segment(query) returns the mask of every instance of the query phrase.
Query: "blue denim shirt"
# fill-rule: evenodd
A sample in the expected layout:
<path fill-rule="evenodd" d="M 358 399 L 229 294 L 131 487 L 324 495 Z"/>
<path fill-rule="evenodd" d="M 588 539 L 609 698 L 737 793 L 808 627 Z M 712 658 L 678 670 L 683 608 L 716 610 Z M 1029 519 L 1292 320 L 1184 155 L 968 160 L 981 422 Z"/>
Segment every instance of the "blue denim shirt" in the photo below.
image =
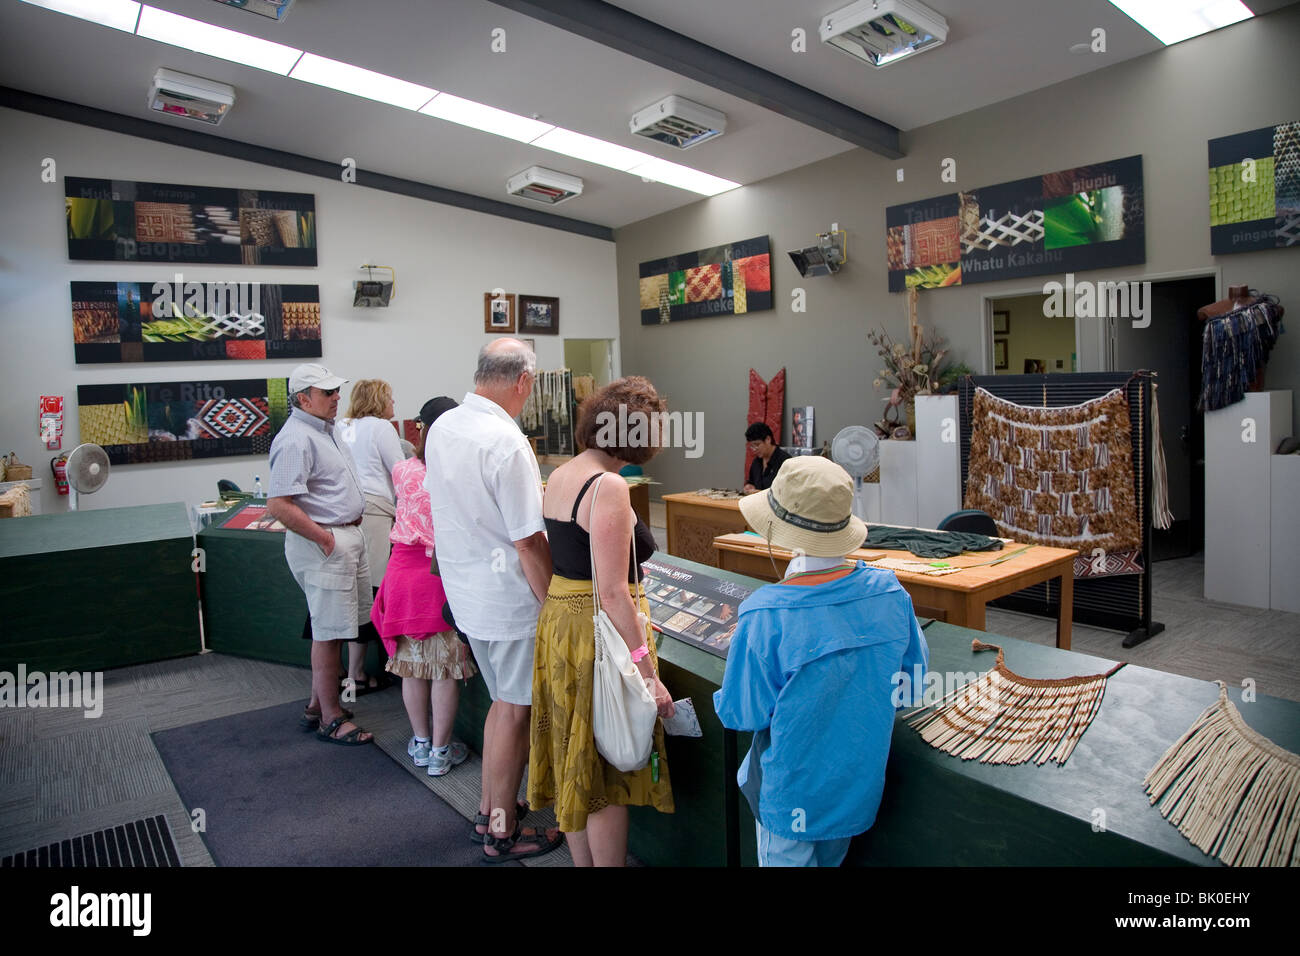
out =
<path fill-rule="evenodd" d="M 721 690 L 714 695 L 715 710 L 726 728 L 754 732 L 754 742 L 737 775 L 756 818 L 768 830 L 790 840 L 808 841 L 848 838 L 871 828 L 880 804 L 897 700 L 909 706 L 924 688 L 911 683 L 928 666 L 928 648 L 915 617 L 910 598 L 892 573 L 861 565 L 840 580 L 818 585 L 773 584 L 759 589 L 741 604 Z"/>

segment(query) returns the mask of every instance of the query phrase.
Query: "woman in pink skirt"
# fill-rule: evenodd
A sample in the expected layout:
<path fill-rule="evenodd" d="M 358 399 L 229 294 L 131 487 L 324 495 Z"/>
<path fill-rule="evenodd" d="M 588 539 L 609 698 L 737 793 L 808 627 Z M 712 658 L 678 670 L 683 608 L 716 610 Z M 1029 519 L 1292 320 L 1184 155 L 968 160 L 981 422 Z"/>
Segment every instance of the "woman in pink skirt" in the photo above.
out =
<path fill-rule="evenodd" d="M 414 734 L 407 749 L 416 767 L 427 767 L 428 776 L 442 776 L 467 758 L 467 747 L 451 739 L 459 697 L 457 681 L 470 678 L 477 672 L 457 634 L 444 618 L 445 594 L 440 577 L 430 573 L 434 544 L 429 495 L 423 487 L 425 477 L 424 446 L 430 424 L 442 413 L 458 405 L 452 398 L 440 397 L 427 401 L 419 414 L 422 426 L 415 458 L 399 462 L 391 469 L 396 497 L 396 519 L 390 537 L 393 549 L 370 615 L 390 657 L 385 669 L 402 678 L 403 699 Z"/>

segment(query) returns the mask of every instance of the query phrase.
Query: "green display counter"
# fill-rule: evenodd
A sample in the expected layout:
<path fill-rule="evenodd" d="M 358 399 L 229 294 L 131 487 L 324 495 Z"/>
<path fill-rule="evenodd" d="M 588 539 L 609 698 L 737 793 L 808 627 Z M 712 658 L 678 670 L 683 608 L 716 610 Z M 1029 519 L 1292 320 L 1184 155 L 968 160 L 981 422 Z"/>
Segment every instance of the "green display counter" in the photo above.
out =
<path fill-rule="evenodd" d="M 882 804 L 874 828 L 853 841 L 846 865 L 960 865 L 1127 866 L 1220 865 L 1192 845 L 1149 803 L 1141 783 L 1147 772 L 1219 694 L 1215 683 L 1130 665 L 1109 678 L 1100 710 L 1066 764 L 1002 766 L 962 760 L 930 747 L 901 715 L 895 726 Z M 1023 677 L 1048 679 L 1104 673 L 1116 662 L 934 622 L 925 629 L 932 672 L 985 672 L 995 663 L 994 652 L 972 652 L 972 637 L 1003 646 L 1008 669 Z M 1262 695 L 1249 704 L 1240 701 L 1240 687 L 1228 691 L 1249 726 L 1291 752 L 1300 751 L 1300 704 Z"/>
<path fill-rule="evenodd" d="M 200 653 L 201 649 L 196 581 L 192 566 L 193 533 L 183 503 L 162 504 L 37 515 L 0 520 L 0 670 L 14 672 L 20 662 L 30 671 L 98 670 Z"/>
<path fill-rule="evenodd" d="M 306 600 L 289 570 L 284 554 L 285 532 L 225 528 L 221 527 L 247 506 L 247 502 L 233 508 L 197 534 L 197 542 L 204 554 L 203 594 L 205 637 L 211 651 L 301 666 L 308 665 L 308 649 L 301 637 L 307 613 Z"/>
<path fill-rule="evenodd" d="M 666 746 L 676 810 L 665 815 L 647 807 L 635 807 L 630 810 L 629 851 L 651 866 L 704 866 L 753 865 L 756 861 L 754 820 L 735 783 L 735 770 L 749 746 L 749 735 L 724 730 L 713 708 L 713 693 L 721 687 L 726 660 L 667 635 L 659 635 L 657 646 L 662 681 L 677 700 L 689 697 L 694 703 L 703 735 L 699 738 L 668 736 Z M 484 682 L 477 675 L 462 693 L 455 735 L 481 751 L 483 725 L 490 702 Z M 655 560 L 755 589 L 764 583 L 677 557 L 657 554 Z"/>

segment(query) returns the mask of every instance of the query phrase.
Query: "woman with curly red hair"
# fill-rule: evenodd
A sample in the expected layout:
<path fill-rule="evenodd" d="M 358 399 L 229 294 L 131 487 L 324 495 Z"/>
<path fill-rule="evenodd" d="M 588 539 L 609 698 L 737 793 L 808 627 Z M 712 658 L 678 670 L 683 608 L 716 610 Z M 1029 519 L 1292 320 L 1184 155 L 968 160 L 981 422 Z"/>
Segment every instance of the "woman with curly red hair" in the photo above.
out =
<path fill-rule="evenodd" d="M 592 729 L 594 651 L 592 557 L 594 553 L 601 604 L 629 648 L 639 671 L 652 689 L 662 718 L 673 715 L 672 697 L 659 679 L 653 638 L 648 627 L 648 607 L 640 584 L 642 563 L 656 550 L 653 536 L 631 507 L 627 484 L 618 474 L 623 465 L 642 465 L 660 451 L 659 425 L 666 405 L 647 378 L 627 376 L 597 391 L 580 408 L 575 438 L 583 451 L 549 476 L 542 505 L 555 569 L 538 624 L 534 674 L 528 795 L 530 805 L 537 809 L 554 803 L 559 829 L 565 833 L 575 866 L 622 866 L 627 855 L 628 805 L 649 805 L 664 813 L 674 810 L 661 722 L 656 722 L 652 764 L 632 772 L 620 772 L 598 756 Z"/>

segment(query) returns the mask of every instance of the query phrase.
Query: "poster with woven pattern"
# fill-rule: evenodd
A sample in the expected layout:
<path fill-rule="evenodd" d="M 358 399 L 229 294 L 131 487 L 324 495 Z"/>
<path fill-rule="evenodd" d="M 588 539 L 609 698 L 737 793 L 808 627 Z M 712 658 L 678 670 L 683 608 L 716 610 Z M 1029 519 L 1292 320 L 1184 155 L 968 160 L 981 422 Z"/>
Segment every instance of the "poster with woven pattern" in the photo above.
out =
<path fill-rule="evenodd" d="M 970 189 L 886 208 L 886 249 L 889 290 L 895 292 L 916 288 L 933 289 L 1015 278 L 1135 265 L 1145 262 L 1145 224 L 1142 156 L 1133 156 Z"/>
<path fill-rule="evenodd" d="M 317 266 L 315 204 L 312 194 L 69 177 L 65 179 L 65 215 L 69 258 L 83 260 L 298 266 Z"/>
<path fill-rule="evenodd" d="M 1042 408 L 1016 405 L 979 388 L 975 391 L 965 507 L 982 510 L 992 516 L 1001 535 L 1021 541 L 1091 552 L 1095 547 L 1110 552 L 1138 550 L 1142 545 L 1142 530 L 1137 517 L 1129 408 L 1122 388 L 1080 405 Z"/>
<path fill-rule="evenodd" d="M 770 249 L 768 237 L 763 236 L 641 263 L 639 269 L 639 296 L 642 325 L 656 325 L 716 315 L 739 315 L 772 308 Z"/>
<path fill-rule="evenodd" d="M 279 285 L 225 281 L 175 282 L 169 280 L 156 282 L 71 282 L 75 362 L 79 364 L 280 359 L 293 361 L 321 356 L 320 293 L 316 285 Z"/>
<path fill-rule="evenodd" d="M 81 441 L 102 445 L 112 464 L 132 464 L 268 453 L 271 440 L 288 417 L 287 378 L 195 381 L 90 385 L 78 387 L 78 415 Z"/>
<path fill-rule="evenodd" d="M 1290 122 L 1209 140 L 1211 253 L 1217 255 L 1283 247 L 1300 247 L 1300 123 Z"/>

